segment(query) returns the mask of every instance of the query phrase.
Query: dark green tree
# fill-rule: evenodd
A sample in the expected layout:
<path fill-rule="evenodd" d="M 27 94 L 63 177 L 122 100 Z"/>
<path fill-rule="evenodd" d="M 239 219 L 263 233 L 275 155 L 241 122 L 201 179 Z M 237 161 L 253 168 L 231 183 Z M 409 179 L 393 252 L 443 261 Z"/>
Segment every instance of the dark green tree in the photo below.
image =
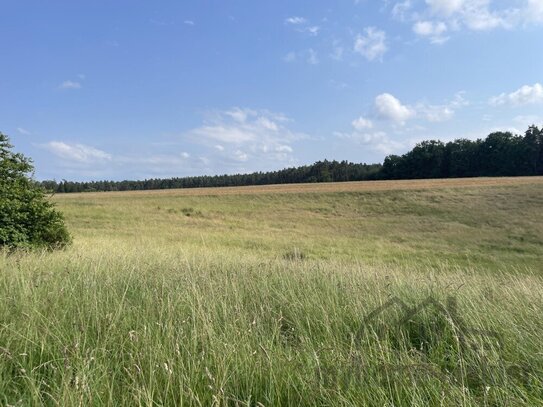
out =
<path fill-rule="evenodd" d="M 70 242 L 70 236 L 65 226 L 61 213 L 55 210 L 53 205 L 47 198 L 45 190 L 32 179 L 33 167 L 31 160 L 19 153 L 14 153 L 8 137 L 0 132 L 0 246 L 11 248 L 29 248 L 34 247 L 51 248 L 62 248 Z"/>

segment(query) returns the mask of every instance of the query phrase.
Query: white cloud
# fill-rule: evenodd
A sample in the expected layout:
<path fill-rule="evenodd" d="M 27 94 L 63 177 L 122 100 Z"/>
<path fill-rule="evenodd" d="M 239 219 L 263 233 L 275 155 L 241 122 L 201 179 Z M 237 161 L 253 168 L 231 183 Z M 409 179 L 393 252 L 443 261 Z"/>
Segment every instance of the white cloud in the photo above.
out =
<path fill-rule="evenodd" d="M 211 139 L 225 143 L 242 144 L 246 142 L 251 142 L 256 140 L 256 133 L 252 131 L 244 126 L 236 127 L 238 126 L 227 126 L 216 124 L 218 125 L 205 126 L 205 125 L 192 131 L 192 135 L 200 136 L 206 139 Z"/>
<path fill-rule="evenodd" d="M 528 4 L 526 8 L 526 19 L 538 22 L 543 22 L 543 1 L 541 0 L 528 0 Z"/>
<path fill-rule="evenodd" d="M 249 109 L 243 109 L 236 107 L 231 109 L 224 112 L 225 115 L 229 116 L 239 123 L 244 123 L 246 122 L 248 117 L 251 116 L 256 116 L 257 112 L 253 110 Z"/>
<path fill-rule="evenodd" d="M 523 105 L 539 103 L 543 102 L 543 87 L 540 83 L 536 83 L 533 85 L 525 85 L 513 92 L 508 94 L 504 93 L 498 96 L 494 97 L 490 99 L 489 103 L 494 106 L 498 106 L 508 104 L 514 106 L 519 106 Z"/>
<path fill-rule="evenodd" d="M 335 132 L 334 135 L 343 140 L 349 141 L 355 144 L 360 145 L 371 150 L 379 152 L 386 155 L 403 150 L 405 147 L 403 143 L 390 139 L 386 133 L 382 131 L 370 132 L 360 132 L 356 131 L 351 133 L 347 133 Z"/>
<path fill-rule="evenodd" d="M 415 117 L 421 118 L 431 122 L 440 122 L 450 120 L 454 115 L 456 110 L 469 104 L 469 103 L 464 97 L 464 92 L 458 92 L 453 99 L 443 104 L 429 104 L 425 102 L 418 102 L 413 106 L 402 104 L 398 98 L 388 93 L 384 93 L 375 97 L 375 110 L 378 117 L 391 121 L 397 124 L 404 125 L 406 121 Z"/>
<path fill-rule="evenodd" d="M 403 124 L 407 120 L 415 116 L 416 112 L 410 107 L 401 103 L 397 98 L 392 95 L 388 93 L 384 93 L 377 96 L 375 100 L 375 106 L 378 116 L 384 119 L 390 120 L 397 123 Z"/>
<path fill-rule="evenodd" d="M 240 150 L 236 150 L 233 154 L 232 157 L 237 161 L 246 162 L 249 158 L 248 154 Z"/>
<path fill-rule="evenodd" d="M 392 9 L 392 13 L 393 17 L 402 21 L 406 20 L 407 18 L 407 14 L 411 9 L 413 5 L 411 0 L 404 0 L 404 1 L 396 3 L 393 7 Z"/>
<path fill-rule="evenodd" d="M 61 158 L 66 160 L 81 163 L 89 163 L 109 161 L 113 158 L 111 155 L 101 150 L 82 144 L 70 144 L 59 141 L 51 141 L 43 146 L 44 148 Z"/>
<path fill-rule="evenodd" d="M 464 0 L 426 0 L 426 4 L 430 7 L 433 12 L 442 15 L 449 16 L 461 10 L 463 5 L 467 2 Z"/>
<path fill-rule="evenodd" d="M 184 22 L 182 22 L 186 25 L 193 26 L 195 25 L 195 22 L 192 20 L 184 20 Z"/>
<path fill-rule="evenodd" d="M 391 122 L 395 135 L 411 133 L 416 130 L 418 134 L 424 128 L 419 125 L 411 128 L 399 128 L 398 125 L 404 126 L 407 120 L 412 119 L 416 117 L 431 122 L 438 122 L 450 119 L 454 116 L 455 109 L 468 105 L 468 101 L 464 97 L 464 92 L 458 92 L 451 101 L 440 105 L 433 105 L 421 102 L 413 106 L 405 105 L 396 97 L 388 93 L 379 94 L 375 99 L 374 113 L 380 118 Z M 346 133 L 337 132 L 333 134 L 339 138 L 378 152 L 386 155 L 402 151 L 414 145 L 419 140 L 411 138 L 400 142 L 390 138 L 386 132 L 378 128 L 374 130 L 375 124 L 369 119 L 361 116 L 351 122 L 354 131 Z"/>
<path fill-rule="evenodd" d="M 402 21 L 408 21 L 413 23 L 413 29 L 418 35 L 429 38 L 433 43 L 440 43 L 447 39 L 443 36 L 446 30 L 449 34 L 463 30 L 482 31 L 487 31 L 498 28 L 512 29 L 530 24 L 538 24 L 543 23 L 543 0 L 426 0 L 422 2 L 417 2 L 410 0 L 397 0 L 391 10 L 392 16 Z M 420 7 L 414 7 L 417 3 Z"/>
<path fill-rule="evenodd" d="M 420 36 L 429 38 L 432 43 L 437 44 L 441 44 L 447 41 L 449 38 L 443 35 L 448 29 L 446 24 L 442 22 L 423 21 L 419 21 L 414 24 L 413 30 L 416 34 Z"/>
<path fill-rule="evenodd" d="M 285 24 L 299 25 L 307 23 L 307 21 L 304 17 L 292 16 L 294 17 L 289 17 L 285 19 Z"/>
<path fill-rule="evenodd" d="M 505 27 L 510 24 L 509 20 L 514 14 L 511 9 L 502 9 L 498 11 L 490 10 L 490 6 L 491 0 L 425 0 L 432 13 L 444 17 L 455 19 L 461 24 L 472 30 L 487 30 L 499 27 Z"/>
<path fill-rule="evenodd" d="M 361 116 L 360 117 L 356 119 L 352 122 L 352 126 L 357 130 L 360 131 L 368 129 L 372 129 L 373 125 L 372 121 Z"/>
<path fill-rule="evenodd" d="M 295 17 L 289 17 L 284 20 L 284 23 L 294 27 L 295 31 L 308 34 L 311 36 L 317 36 L 320 30 L 320 26 L 314 25 L 309 25 L 309 21 L 303 17 L 299 17 L 293 16 Z"/>
<path fill-rule="evenodd" d="M 388 48 L 386 42 L 386 33 L 373 27 L 369 27 L 364 30 L 366 34 L 362 35 L 360 34 L 355 38 L 354 51 L 365 57 L 367 60 L 372 61 L 376 59 L 382 60 L 383 55 L 387 52 Z"/>
<path fill-rule="evenodd" d="M 15 130 L 18 130 L 16 131 L 23 135 L 29 135 L 33 134 L 29 131 L 21 127 L 19 127 Z"/>
<path fill-rule="evenodd" d="M 320 30 L 320 27 L 318 26 L 310 26 L 303 29 L 299 31 L 304 32 L 306 32 L 311 35 L 313 36 L 317 36 Z"/>
<path fill-rule="evenodd" d="M 59 87 L 61 89 L 79 89 L 81 88 L 81 84 L 78 82 L 67 80 L 60 84 Z"/>
<path fill-rule="evenodd" d="M 470 104 L 464 97 L 465 92 L 457 92 L 453 99 L 444 104 L 439 105 L 435 105 L 423 103 L 417 103 L 416 108 L 417 114 L 423 117 L 430 122 L 443 122 L 452 119 L 456 110 Z"/>
<path fill-rule="evenodd" d="M 431 122 L 440 122 L 445 121 L 451 119 L 454 115 L 455 111 L 449 106 L 445 105 L 420 105 L 418 111 L 420 111 L 427 120 Z"/>
<path fill-rule="evenodd" d="M 257 166 L 267 161 L 288 161 L 292 159 L 293 149 L 291 145 L 294 141 L 307 137 L 305 135 L 291 131 L 287 126 L 289 119 L 283 115 L 263 110 L 236 107 L 225 111 L 214 112 L 210 119 L 201 126 L 188 132 L 187 136 L 195 142 L 212 148 L 215 153 L 220 155 L 214 160 L 230 160 L 234 162 L 243 162 Z"/>

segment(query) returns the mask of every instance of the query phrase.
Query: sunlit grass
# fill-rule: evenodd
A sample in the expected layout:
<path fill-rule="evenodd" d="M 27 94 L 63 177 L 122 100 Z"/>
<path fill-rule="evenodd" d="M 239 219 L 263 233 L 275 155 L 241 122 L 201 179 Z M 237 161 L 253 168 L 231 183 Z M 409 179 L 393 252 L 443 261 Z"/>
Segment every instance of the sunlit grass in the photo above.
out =
<path fill-rule="evenodd" d="M 0 255 L 0 405 L 168 405 L 288 405 L 463 406 L 543 405 L 543 290 L 541 269 L 543 245 L 542 186 L 517 186 L 450 190 L 248 196 L 190 197 L 147 195 L 137 199 L 121 195 L 56 197 L 74 234 L 74 246 L 62 252 Z M 406 317 L 400 306 L 387 308 L 373 318 L 366 319 L 376 308 L 394 298 L 411 308 L 431 298 L 434 305 Z"/>

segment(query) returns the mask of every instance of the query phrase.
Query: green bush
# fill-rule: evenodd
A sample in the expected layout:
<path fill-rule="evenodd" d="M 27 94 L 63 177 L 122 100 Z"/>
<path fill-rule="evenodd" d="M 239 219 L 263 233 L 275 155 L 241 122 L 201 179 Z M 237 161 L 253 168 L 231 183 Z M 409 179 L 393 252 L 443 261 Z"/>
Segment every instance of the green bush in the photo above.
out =
<path fill-rule="evenodd" d="M 47 198 L 45 190 L 32 179 L 33 167 L 31 160 L 21 154 L 12 152 L 12 147 L 7 136 L 0 132 L 0 246 L 11 248 L 24 248 L 39 247 L 51 249 L 64 247 L 72 241 L 65 226 L 62 214 L 54 209 L 53 205 Z"/>

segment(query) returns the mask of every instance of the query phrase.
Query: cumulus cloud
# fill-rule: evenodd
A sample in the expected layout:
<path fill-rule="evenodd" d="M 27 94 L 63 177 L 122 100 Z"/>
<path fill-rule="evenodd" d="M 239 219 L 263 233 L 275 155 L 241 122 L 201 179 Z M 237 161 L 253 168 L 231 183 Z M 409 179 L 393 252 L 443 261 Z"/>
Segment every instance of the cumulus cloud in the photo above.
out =
<path fill-rule="evenodd" d="M 86 164 L 98 162 L 110 161 L 112 157 L 109 153 L 84 144 L 71 144 L 60 141 L 52 141 L 42 146 L 47 150 L 59 157 L 65 160 Z"/>
<path fill-rule="evenodd" d="M 444 35 L 447 30 L 447 25 L 442 22 L 422 21 L 418 21 L 413 25 L 413 30 L 418 36 L 429 38 L 432 43 L 437 44 L 441 44 L 447 41 L 449 38 Z"/>
<path fill-rule="evenodd" d="M 417 117 L 432 122 L 440 122 L 450 120 L 454 115 L 457 109 L 468 105 L 469 103 L 464 97 L 464 92 L 458 92 L 453 99 L 441 104 L 430 104 L 426 102 L 418 102 L 413 106 L 404 104 L 396 97 L 388 93 L 384 93 L 375 97 L 375 109 L 377 116 L 383 119 L 391 121 L 396 124 L 404 125 L 407 120 Z"/>
<path fill-rule="evenodd" d="M 369 27 L 364 30 L 364 35 L 360 34 L 356 37 L 354 45 L 354 51 L 365 57 L 368 61 L 378 60 L 382 60 L 383 55 L 387 52 L 388 48 L 386 41 L 386 33 L 373 27 Z"/>
<path fill-rule="evenodd" d="M 489 102 L 491 105 L 496 106 L 506 105 L 517 106 L 539 103 L 543 102 L 543 87 L 540 83 L 536 83 L 533 85 L 525 85 L 513 92 L 508 94 L 507 93 L 503 93 L 498 96 L 491 98 Z"/>
<path fill-rule="evenodd" d="M 409 119 L 415 116 L 416 112 L 410 107 L 401 103 L 399 99 L 388 93 L 379 94 L 375 99 L 375 106 L 377 114 L 381 118 L 402 124 Z"/>
<path fill-rule="evenodd" d="M 362 130 L 370 129 L 374 126 L 373 125 L 372 121 L 361 116 L 360 117 L 356 119 L 352 122 L 352 126 L 357 130 L 361 131 Z"/>

